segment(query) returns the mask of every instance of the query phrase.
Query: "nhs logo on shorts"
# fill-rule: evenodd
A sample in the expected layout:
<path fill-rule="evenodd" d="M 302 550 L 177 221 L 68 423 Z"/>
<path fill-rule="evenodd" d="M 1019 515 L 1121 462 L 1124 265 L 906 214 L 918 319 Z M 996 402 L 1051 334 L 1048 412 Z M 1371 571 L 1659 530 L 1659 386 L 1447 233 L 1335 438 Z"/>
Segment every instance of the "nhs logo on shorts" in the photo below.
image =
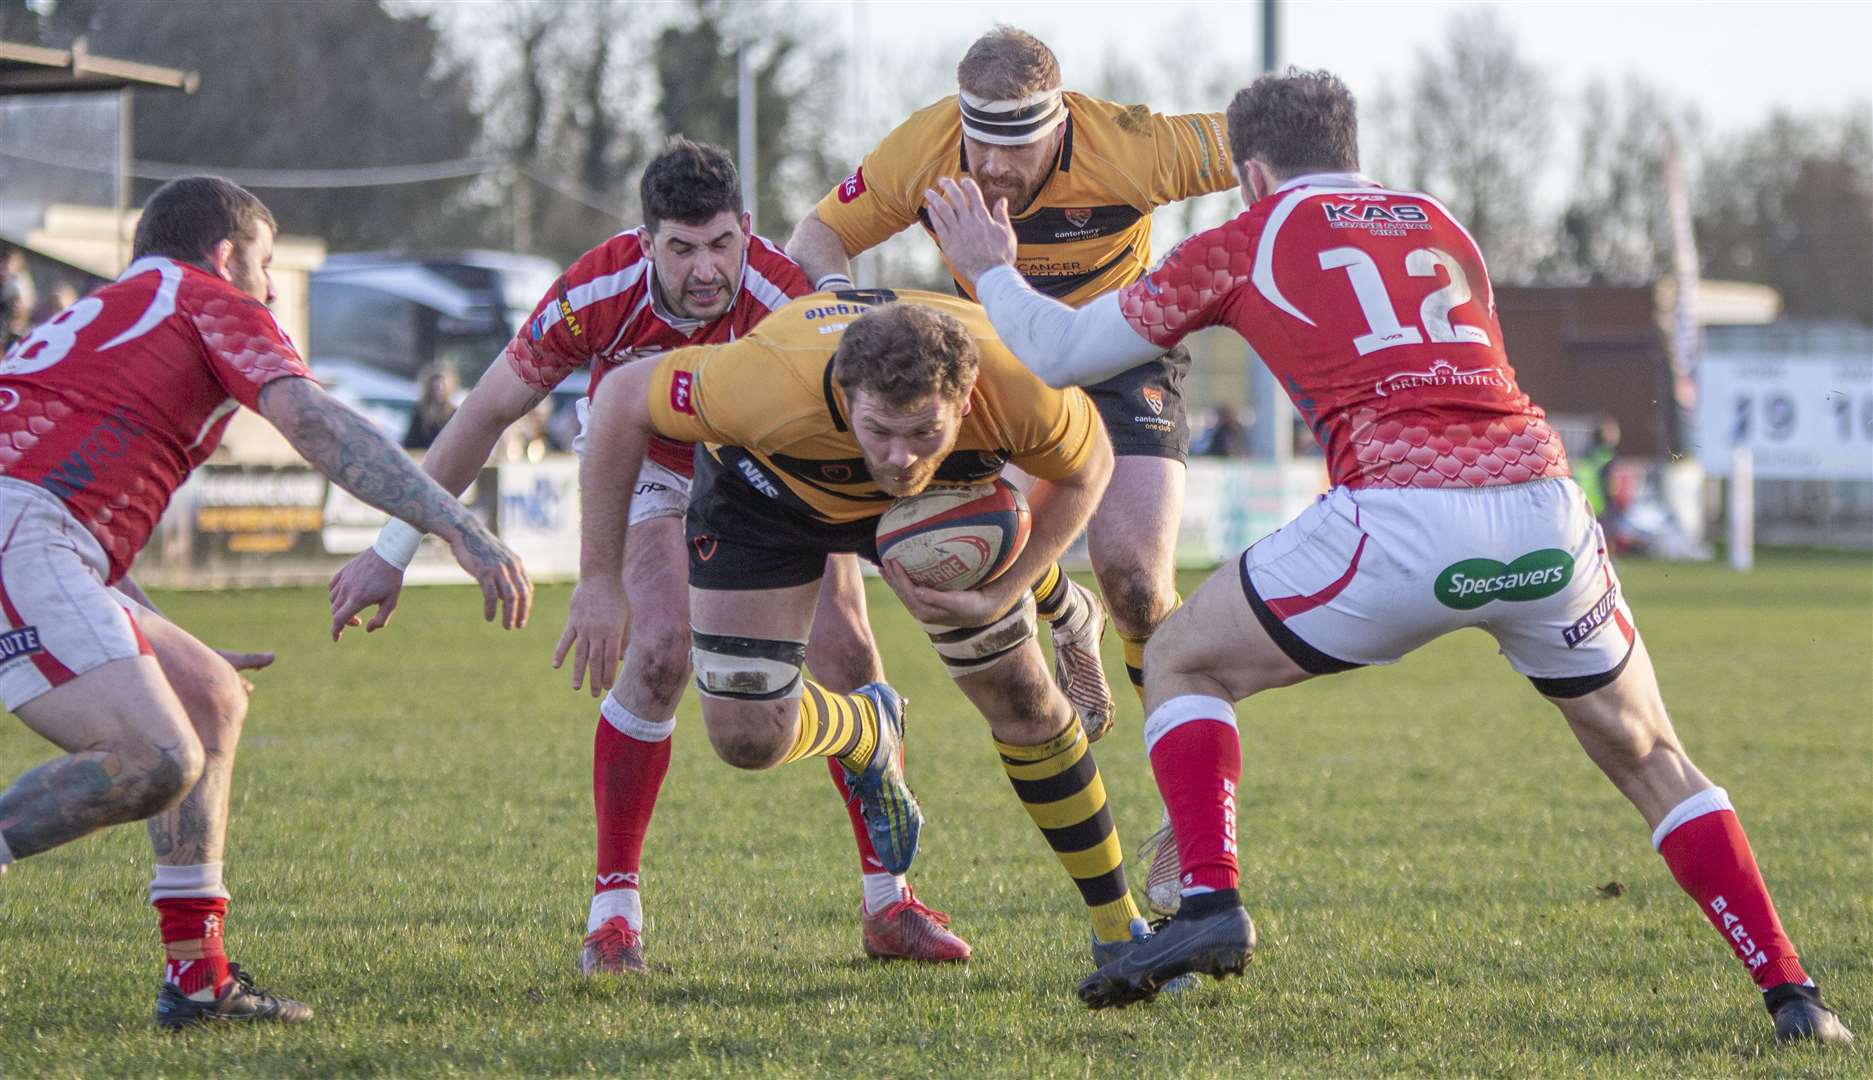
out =
<path fill-rule="evenodd" d="M 36 626 L 26 626 L 0 634 L 0 666 L 6 666 L 16 660 L 44 651 Z"/>

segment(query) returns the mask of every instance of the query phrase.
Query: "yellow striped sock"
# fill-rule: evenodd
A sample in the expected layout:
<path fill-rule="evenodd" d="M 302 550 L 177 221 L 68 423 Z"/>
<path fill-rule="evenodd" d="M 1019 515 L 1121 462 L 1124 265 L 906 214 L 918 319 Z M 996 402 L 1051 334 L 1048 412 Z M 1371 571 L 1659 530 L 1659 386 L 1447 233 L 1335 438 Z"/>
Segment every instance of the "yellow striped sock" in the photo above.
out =
<path fill-rule="evenodd" d="M 1150 636 L 1135 638 L 1121 634 L 1121 639 L 1128 678 L 1142 703 L 1144 699 L 1144 658 L 1145 648 Z M 1182 594 L 1174 594 L 1171 609 L 1166 615 L 1167 619 L 1183 604 Z"/>
<path fill-rule="evenodd" d="M 1059 563 L 1051 565 L 1040 580 L 1032 587 L 1038 617 L 1043 621 L 1051 624 L 1065 613 L 1065 604 L 1070 591 L 1065 587 L 1068 580 Z"/>
<path fill-rule="evenodd" d="M 1015 746 L 997 741 L 996 746 L 1015 792 L 1080 891 L 1092 919 L 1095 936 L 1104 943 L 1129 939 L 1131 921 L 1141 915 L 1128 890 L 1121 850 L 1098 768 L 1082 729 L 1075 722 L 1059 735 L 1039 746 Z"/>
<path fill-rule="evenodd" d="M 878 741 L 878 719 L 875 704 L 864 695 L 832 693 L 810 680 L 803 680 L 803 692 L 799 700 L 797 729 L 794 742 L 780 764 L 785 764 L 807 757 L 833 757 L 852 771 L 859 771 L 868 764 Z"/>

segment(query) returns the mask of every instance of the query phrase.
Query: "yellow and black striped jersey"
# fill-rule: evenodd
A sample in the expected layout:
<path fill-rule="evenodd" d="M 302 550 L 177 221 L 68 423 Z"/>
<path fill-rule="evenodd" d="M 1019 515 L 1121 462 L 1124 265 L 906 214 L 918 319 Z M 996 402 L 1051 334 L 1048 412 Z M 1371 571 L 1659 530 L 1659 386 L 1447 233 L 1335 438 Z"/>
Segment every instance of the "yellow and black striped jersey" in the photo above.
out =
<path fill-rule="evenodd" d="M 1018 238 L 1017 270 L 1039 291 L 1075 306 L 1131 283 L 1149 269 L 1151 211 L 1169 203 L 1234 187 L 1237 182 L 1229 157 L 1222 113 L 1166 115 L 1068 92 L 1064 96 L 1068 113 L 1058 161 L 1031 206 L 1013 222 Z M 915 113 L 891 132 L 864 160 L 860 168 L 820 201 L 814 213 L 840 237 L 848 256 L 866 250 L 921 219 L 928 231 L 922 196 L 940 178 L 968 175 L 957 98 L 952 95 Z"/>
<path fill-rule="evenodd" d="M 734 342 L 677 349 L 663 355 L 653 373 L 648 400 L 653 429 L 667 438 L 701 443 L 726 466 L 750 458 L 755 468 L 749 482 L 786 505 L 826 522 L 846 523 L 881 514 L 892 500 L 872 480 L 850 428 L 844 394 L 833 380 L 832 358 L 846 328 L 873 303 L 899 302 L 927 304 L 959 319 L 977 341 L 980 369 L 954 449 L 938 469 L 937 479 L 947 482 L 979 482 L 995 475 L 1009 461 L 1042 480 L 1063 480 L 1085 464 L 1103 433 L 1089 399 L 1078 388 L 1053 389 L 1034 376 L 1001 344 L 982 308 L 966 299 L 923 291 L 855 290 L 808 294 L 771 313 L 752 331 Z"/>

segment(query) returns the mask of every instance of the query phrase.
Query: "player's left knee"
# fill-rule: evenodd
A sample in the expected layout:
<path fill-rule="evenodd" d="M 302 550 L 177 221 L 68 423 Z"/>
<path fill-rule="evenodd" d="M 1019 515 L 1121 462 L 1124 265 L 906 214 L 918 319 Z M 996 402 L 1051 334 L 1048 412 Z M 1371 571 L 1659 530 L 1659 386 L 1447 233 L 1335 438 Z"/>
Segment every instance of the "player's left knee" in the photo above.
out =
<path fill-rule="evenodd" d="M 679 628 L 657 633 L 649 641 L 632 643 L 641 647 L 631 658 L 633 670 L 625 672 L 625 677 L 637 680 L 646 692 L 657 701 L 673 703 L 682 696 L 690 671 L 690 638 L 686 628 Z"/>
<path fill-rule="evenodd" d="M 788 722 L 794 717 L 792 711 L 735 709 L 730 716 L 719 708 L 713 713 L 705 701 L 704 715 L 705 724 L 712 747 L 723 762 L 738 769 L 761 770 L 774 766 L 785 756 L 789 746 Z M 789 699 L 783 703 L 762 703 L 784 705 L 787 710 L 798 709 L 795 700 Z"/>
<path fill-rule="evenodd" d="M 1170 613 L 1175 603 L 1175 587 L 1163 581 L 1161 568 L 1148 566 L 1137 560 L 1122 559 L 1098 569 L 1097 575 L 1108 611 L 1120 633 L 1128 637 L 1141 638 L 1150 636 Z"/>
<path fill-rule="evenodd" d="M 241 675 L 223 660 L 174 686 L 196 733 L 211 753 L 230 753 L 240 738 L 249 704 L 249 694 Z"/>
<path fill-rule="evenodd" d="M 820 684 L 839 692 L 848 692 L 882 677 L 882 663 L 873 640 L 869 635 L 846 631 L 819 637 L 816 629 L 816 636 L 808 645 L 806 664 Z"/>

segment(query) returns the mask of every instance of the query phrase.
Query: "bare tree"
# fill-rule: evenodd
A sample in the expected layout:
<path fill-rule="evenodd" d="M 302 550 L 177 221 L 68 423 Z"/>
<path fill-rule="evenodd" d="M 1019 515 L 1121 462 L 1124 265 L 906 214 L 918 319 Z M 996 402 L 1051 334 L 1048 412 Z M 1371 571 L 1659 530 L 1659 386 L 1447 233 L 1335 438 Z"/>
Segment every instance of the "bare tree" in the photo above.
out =
<path fill-rule="evenodd" d="M 1619 83 L 1599 79 L 1589 85 L 1580 103 L 1578 163 L 1557 228 L 1553 249 L 1541 264 L 1542 279 L 1553 282 L 1635 284 L 1654 281 L 1669 269 L 1671 245 L 1664 162 L 1675 144 L 1683 161 L 1698 141 L 1699 122 L 1695 112 L 1672 101 L 1663 90 L 1630 75 Z"/>
<path fill-rule="evenodd" d="M 1555 152 L 1554 133 L 1549 124 L 1549 89 L 1544 74 L 1522 56 L 1512 31 L 1494 8 L 1469 8 L 1452 17 L 1441 51 L 1420 50 L 1413 72 L 1402 92 L 1383 91 L 1375 110 L 1382 159 L 1393 183 L 1403 181 L 1440 197 L 1475 236 L 1497 279 L 1512 282 L 1533 276 L 1548 231 L 1535 217 L 1536 180 Z"/>

